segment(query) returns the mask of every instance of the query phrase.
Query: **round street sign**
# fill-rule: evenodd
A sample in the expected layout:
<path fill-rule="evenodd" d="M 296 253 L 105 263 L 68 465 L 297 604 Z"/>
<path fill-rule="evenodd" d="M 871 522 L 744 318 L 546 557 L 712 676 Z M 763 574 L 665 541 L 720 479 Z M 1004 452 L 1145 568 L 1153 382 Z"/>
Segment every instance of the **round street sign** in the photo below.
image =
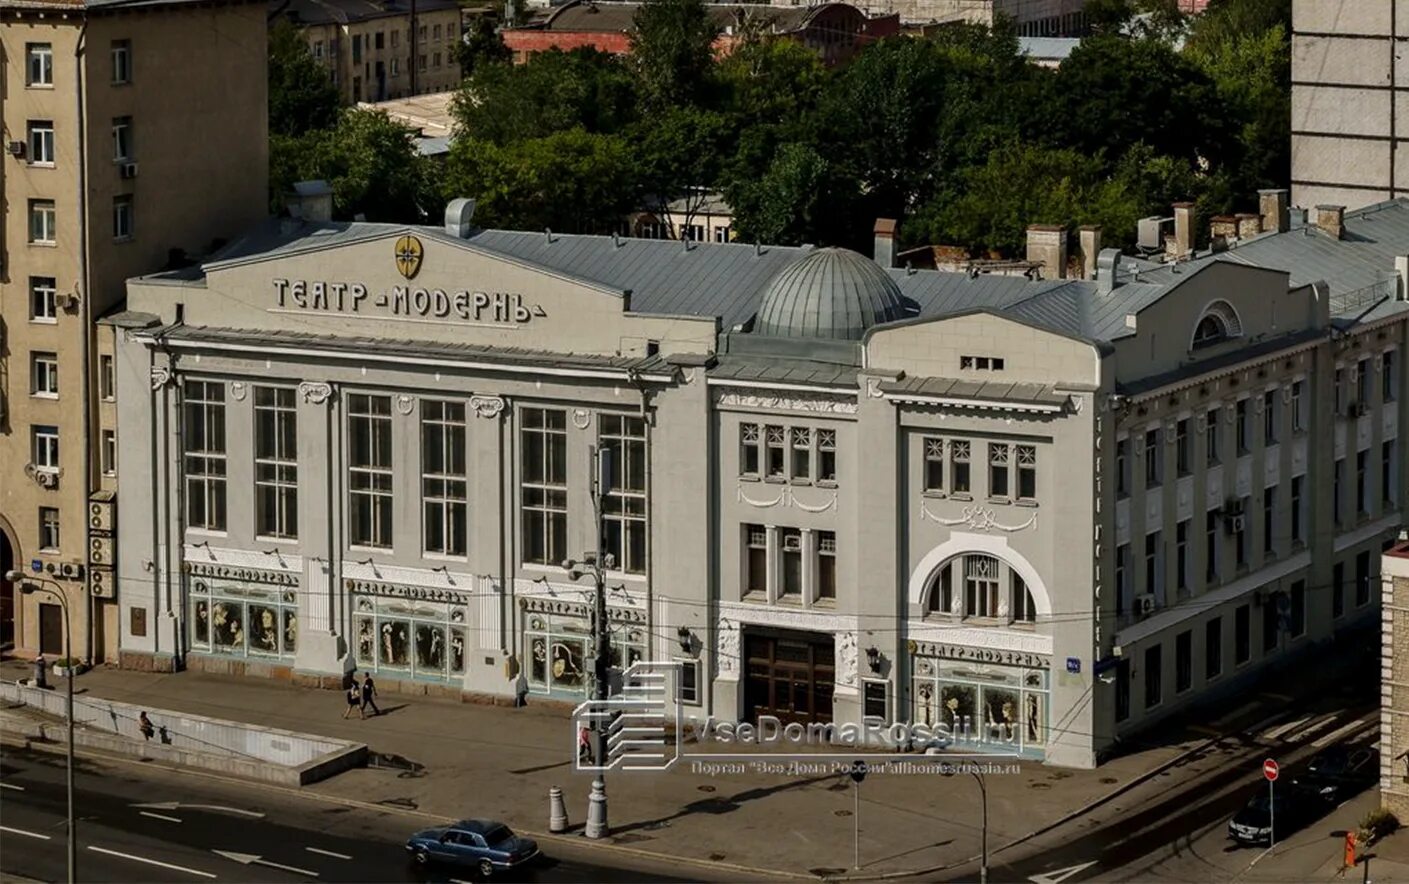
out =
<path fill-rule="evenodd" d="M 1268 781 L 1273 781 L 1277 780 L 1279 773 L 1279 765 L 1274 759 L 1266 759 L 1263 764 L 1262 770 L 1265 777 Z"/>

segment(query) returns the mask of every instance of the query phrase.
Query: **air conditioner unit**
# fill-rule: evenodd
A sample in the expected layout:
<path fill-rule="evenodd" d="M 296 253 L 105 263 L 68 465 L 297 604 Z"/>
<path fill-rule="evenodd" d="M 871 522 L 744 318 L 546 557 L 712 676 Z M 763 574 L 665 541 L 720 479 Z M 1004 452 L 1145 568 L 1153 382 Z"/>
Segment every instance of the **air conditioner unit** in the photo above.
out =
<path fill-rule="evenodd" d="M 69 292 L 57 292 L 55 295 L 55 303 L 59 308 L 67 310 L 74 309 L 78 307 L 80 300 L 77 294 Z"/>
<path fill-rule="evenodd" d="M 111 566 L 113 562 L 113 537 L 97 535 L 90 537 L 89 563 L 94 566 Z"/>
<path fill-rule="evenodd" d="M 114 531 L 115 501 L 115 494 L 111 491 L 102 491 L 94 493 L 90 498 L 89 509 L 89 529 L 108 533 Z"/>
<path fill-rule="evenodd" d="M 1154 613 L 1156 606 L 1155 598 L 1153 594 L 1143 594 L 1136 597 L 1136 605 L 1138 613 L 1143 616 L 1146 616 Z"/>
<path fill-rule="evenodd" d="M 132 179 L 138 176 L 138 164 L 134 162 L 129 163 L 124 163 L 119 166 L 119 170 L 120 178 L 125 179 Z"/>
<path fill-rule="evenodd" d="M 90 572 L 90 592 L 94 597 L 105 598 L 115 598 L 115 585 L 112 571 L 95 569 Z"/>
<path fill-rule="evenodd" d="M 1243 533 L 1246 529 L 1246 516 L 1239 514 L 1235 515 L 1226 516 L 1225 523 L 1228 532 L 1234 534 Z"/>
<path fill-rule="evenodd" d="M 1350 403 L 1347 409 L 1347 415 L 1352 418 L 1357 418 L 1365 416 L 1369 413 L 1369 408 L 1367 404 L 1363 402 L 1356 401 Z"/>
<path fill-rule="evenodd" d="M 82 578 L 84 571 L 84 567 L 81 563 L 75 562 L 67 562 L 61 564 L 59 568 L 59 573 L 63 578 L 73 580 L 78 580 Z"/>
<path fill-rule="evenodd" d="M 25 141 L 10 141 L 8 144 L 8 152 L 13 156 L 17 158 L 22 158 L 26 155 L 27 147 Z"/>
<path fill-rule="evenodd" d="M 40 486 L 48 489 L 52 489 L 58 487 L 59 475 L 55 472 L 47 470 L 36 470 L 34 478 Z"/>

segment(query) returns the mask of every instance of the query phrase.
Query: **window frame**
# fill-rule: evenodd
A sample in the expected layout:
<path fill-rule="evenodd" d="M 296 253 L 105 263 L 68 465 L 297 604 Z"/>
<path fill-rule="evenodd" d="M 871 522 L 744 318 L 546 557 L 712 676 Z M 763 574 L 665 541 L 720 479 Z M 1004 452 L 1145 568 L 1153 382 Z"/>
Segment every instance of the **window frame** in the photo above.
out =
<path fill-rule="evenodd" d="M 1264 391 L 1262 400 L 1263 408 L 1264 435 L 1263 442 L 1265 448 L 1278 444 L 1280 436 L 1279 413 L 1279 397 L 1276 389 Z"/>
<path fill-rule="evenodd" d="M 58 554 L 62 548 L 62 526 L 60 510 L 56 507 L 48 506 L 39 506 L 38 511 L 38 551 L 45 554 Z"/>
<path fill-rule="evenodd" d="M 26 165 L 39 168 L 53 168 L 56 164 L 56 138 L 54 120 L 27 120 L 26 127 Z"/>
<path fill-rule="evenodd" d="M 567 556 L 570 473 L 568 458 L 567 412 L 563 409 L 540 406 L 522 407 L 519 416 L 520 469 L 519 474 L 521 557 L 523 564 L 553 567 L 558 567 Z M 530 439 L 534 436 L 540 437 L 535 445 L 542 458 L 537 471 L 530 478 Z M 531 557 L 529 540 L 538 531 L 542 553 Z M 537 531 L 530 530 L 530 519 L 542 519 Z M 529 491 L 534 492 L 537 502 L 529 502 Z M 538 423 L 530 425 L 531 416 L 537 416 Z M 555 467 L 561 467 L 561 477 L 555 474 Z"/>
<path fill-rule="evenodd" d="M 61 441 L 59 427 L 55 425 L 33 425 L 31 431 L 31 460 L 37 472 L 58 473 L 61 468 Z"/>
<path fill-rule="evenodd" d="M 1305 398 L 1304 398 L 1306 382 L 1299 378 L 1292 382 L 1290 389 L 1293 432 L 1299 434 L 1306 432 Z"/>
<path fill-rule="evenodd" d="M 100 400 L 106 402 L 114 402 L 116 386 L 115 377 L 115 356 L 111 354 L 99 354 L 99 372 L 98 383 Z"/>
<path fill-rule="evenodd" d="M 645 418 L 638 415 L 602 413 L 597 416 L 599 456 L 606 456 L 607 451 L 619 451 L 619 455 L 613 455 L 613 485 L 602 501 L 602 524 L 599 528 L 602 548 L 616 557 L 614 572 L 644 576 L 649 570 L 650 553 L 649 530 L 649 428 Z M 632 476 L 639 477 L 639 487 L 628 487 L 628 482 L 637 482 Z"/>
<path fill-rule="evenodd" d="M 1218 678 L 1223 672 L 1222 624 L 1221 615 L 1212 618 L 1205 622 L 1204 630 L 1205 647 L 1204 678 L 1206 683 Z"/>
<path fill-rule="evenodd" d="M 1223 409 L 1220 405 L 1209 409 L 1206 413 L 1205 442 L 1205 467 L 1211 467 L 1221 463 L 1221 454 L 1220 450 L 1221 438 L 1219 427 Z"/>
<path fill-rule="evenodd" d="M 186 501 L 184 517 L 187 529 L 224 534 L 228 527 L 228 481 L 229 475 L 227 401 L 224 381 L 186 378 L 182 383 L 183 435 L 181 440 L 182 468 Z M 192 468 L 198 465 L 202 468 L 198 471 Z"/>
<path fill-rule="evenodd" d="M 28 199 L 28 245 L 52 247 L 57 245 L 57 204 L 54 199 Z M 42 219 L 43 223 L 37 223 Z"/>
<path fill-rule="evenodd" d="M 1161 426 L 1144 430 L 1143 446 L 1145 461 L 1144 469 L 1145 477 L 1145 486 L 1147 490 L 1161 487 L 1163 483 L 1163 457 L 1162 453 L 1163 435 Z"/>
<path fill-rule="evenodd" d="M 288 542 L 298 538 L 298 429 L 296 392 L 293 387 L 255 386 L 253 393 L 253 437 L 252 454 L 255 491 L 254 514 L 255 537 Z M 266 494 L 272 496 L 274 522 L 272 526 L 264 523 Z M 263 448 L 266 438 L 273 442 L 272 452 Z M 270 431 L 267 438 L 262 423 L 270 421 Z M 270 402 L 260 401 L 272 393 Z M 292 451 L 285 450 L 291 440 Z"/>
<path fill-rule="evenodd" d="M 44 42 L 25 43 L 25 88 L 53 88 L 55 67 L 52 43 Z"/>
<path fill-rule="evenodd" d="M 133 125 L 131 116 L 120 116 L 112 118 L 111 129 L 113 144 L 113 162 L 121 164 L 131 162 L 135 154 L 132 133 Z"/>
<path fill-rule="evenodd" d="M 468 555 L 468 414 L 464 401 L 450 399 L 423 399 L 420 404 L 419 427 L 420 446 L 421 548 L 425 555 L 461 559 Z M 438 538 L 432 538 L 432 521 L 439 525 Z M 439 436 L 439 447 L 434 449 L 431 442 Z M 431 464 L 439 451 L 439 464 Z M 459 460 L 458 471 L 454 459 L 457 451 Z M 431 515 L 438 512 L 438 520 Z"/>
<path fill-rule="evenodd" d="M 127 39 L 112 40 L 110 48 L 111 72 L 112 76 L 111 85 L 130 85 L 133 81 L 133 57 L 131 40 Z"/>
<path fill-rule="evenodd" d="M 112 237 L 115 242 L 129 242 L 135 237 L 135 197 L 131 194 L 118 194 L 113 196 L 112 210 L 113 230 Z"/>
<path fill-rule="evenodd" d="M 115 429 L 102 429 L 100 437 L 100 465 L 102 474 L 106 476 L 115 476 L 117 471 L 117 456 L 116 433 Z"/>
<path fill-rule="evenodd" d="M 34 323 L 49 324 L 58 324 L 58 315 L 57 295 L 58 291 L 57 279 L 53 277 L 29 276 L 29 321 Z M 47 313 L 42 313 L 35 308 L 42 304 Z"/>
<path fill-rule="evenodd" d="M 835 603 L 837 596 L 837 532 L 833 531 L 820 530 L 815 532 L 816 548 L 816 556 L 814 601 L 825 603 Z"/>
<path fill-rule="evenodd" d="M 50 351 L 31 351 L 30 368 L 30 395 L 35 398 L 52 399 L 59 399 L 59 362 L 57 353 Z"/>
<path fill-rule="evenodd" d="M 396 443 L 390 394 L 360 391 L 346 393 L 345 425 L 346 429 L 347 542 L 350 548 L 370 550 L 392 550 L 395 542 L 395 478 L 394 471 Z M 367 517 L 366 534 L 361 533 L 357 510 L 365 506 Z M 357 460 L 359 448 L 366 454 L 365 463 Z M 365 428 L 366 442 L 359 442 L 357 436 Z"/>
<path fill-rule="evenodd" d="M 768 538 L 768 527 L 760 523 L 745 523 L 741 525 L 742 575 L 741 596 L 746 597 L 756 593 L 765 597 L 768 593 L 770 560 Z M 754 585 L 756 575 L 759 579 L 759 585 Z M 755 565 L 758 571 L 755 576 Z"/>

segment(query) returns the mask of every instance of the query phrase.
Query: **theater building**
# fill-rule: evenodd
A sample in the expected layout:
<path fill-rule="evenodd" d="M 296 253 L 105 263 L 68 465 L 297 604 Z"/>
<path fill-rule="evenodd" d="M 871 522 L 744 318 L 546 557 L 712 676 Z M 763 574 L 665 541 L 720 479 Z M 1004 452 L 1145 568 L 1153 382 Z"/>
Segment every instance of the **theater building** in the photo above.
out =
<path fill-rule="evenodd" d="M 1040 279 L 893 269 L 885 235 L 874 260 L 846 250 L 667 241 L 476 229 L 469 201 L 453 202 L 442 228 L 284 220 L 254 230 L 200 267 L 132 279 L 118 327 L 119 430 L 127 455 L 119 501 L 119 593 L 125 666 L 243 673 L 335 685 L 349 668 L 374 671 L 384 687 L 478 698 L 579 701 L 591 687 L 590 577 L 574 581 L 560 563 L 601 546 L 611 557 L 607 599 L 614 660 L 680 660 L 686 714 L 844 723 L 871 717 L 982 729 L 991 748 L 1072 766 L 1092 766 L 1115 741 L 1374 614 L 1380 545 L 1402 524 L 1405 309 L 1403 282 L 1376 269 L 1384 254 L 1320 229 L 1274 231 L 1227 252 L 1137 274 L 1114 249 L 1102 253 L 1095 280 Z M 1380 248 L 1395 235 L 1409 254 L 1409 205 L 1344 216 L 1345 230 L 1375 224 Z M 597 526 L 590 489 L 594 447 L 612 464 Z M 1294 265 L 1314 238 L 1317 267 Z"/>

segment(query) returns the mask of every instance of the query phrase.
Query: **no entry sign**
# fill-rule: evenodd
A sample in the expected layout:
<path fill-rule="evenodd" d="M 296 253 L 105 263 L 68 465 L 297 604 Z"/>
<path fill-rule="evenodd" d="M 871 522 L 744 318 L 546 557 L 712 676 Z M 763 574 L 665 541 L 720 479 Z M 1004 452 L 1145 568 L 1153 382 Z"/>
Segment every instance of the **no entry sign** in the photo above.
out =
<path fill-rule="evenodd" d="M 1268 781 L 1273 781 L 1277 780 L 1279 773 L 1279 765 L 1274 759 L 1268 759 L 1263 762 L 1262 770 L 1265 777 Z"/>

